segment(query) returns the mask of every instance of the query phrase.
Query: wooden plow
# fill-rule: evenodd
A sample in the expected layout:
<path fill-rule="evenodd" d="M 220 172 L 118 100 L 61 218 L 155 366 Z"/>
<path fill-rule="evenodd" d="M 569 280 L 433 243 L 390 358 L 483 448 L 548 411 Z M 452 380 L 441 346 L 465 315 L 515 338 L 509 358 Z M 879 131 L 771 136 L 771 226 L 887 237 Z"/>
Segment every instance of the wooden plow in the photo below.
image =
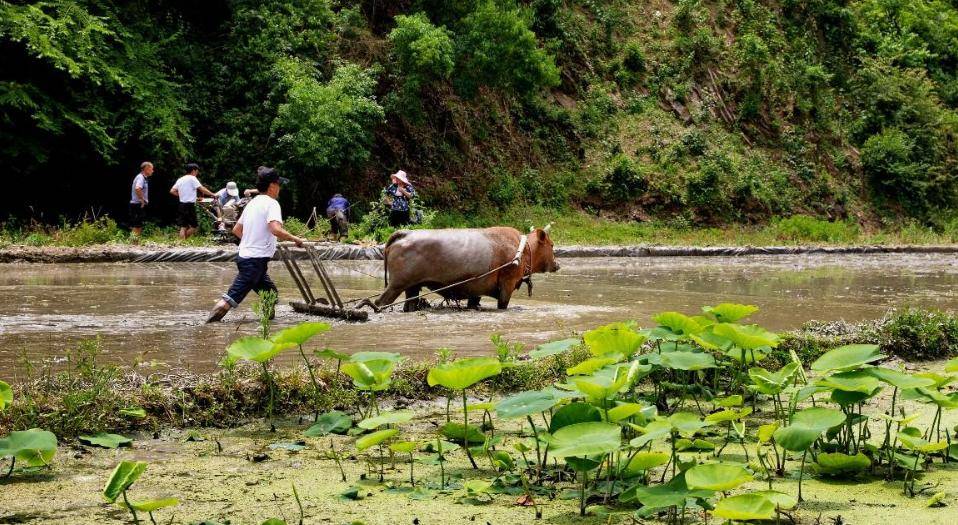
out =
<path fill-rule="evenodd" d="M 279 243 L 277 248 L 280 258 L 286 267 L 303 298 L 304 302 L 290 301 L 290 306 L 297 312 L 343 319 L 349 321 L 368 321 L 368 311 L 345 307 L 350 302 L 344 303 L 328 274 L 314 245 L 305 244 L 304 249 L 308 259 L 325 293 L 325 298 L 315 296 L 309 283 L 290 251 L 291 243 Z"/>

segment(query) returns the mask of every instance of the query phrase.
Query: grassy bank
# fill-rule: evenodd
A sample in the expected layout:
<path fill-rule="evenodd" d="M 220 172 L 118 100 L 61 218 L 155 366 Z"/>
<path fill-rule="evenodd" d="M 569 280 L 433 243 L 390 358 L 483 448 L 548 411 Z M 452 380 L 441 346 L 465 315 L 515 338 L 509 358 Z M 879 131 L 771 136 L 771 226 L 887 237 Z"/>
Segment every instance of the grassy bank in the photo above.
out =
<path fill-rule="evenodd" d="M 496 225 L 509 225 L 525 231 L 530 227 L 553 223 L 552 236 L 558 245 L 630 245 L 649 244 L 687 246 L 855 245 L 928 245 L 958 243 L 958 219 L 946 223 L 943 227 L 935 228 L 911 222 L 882 226 L 863 227 L 852 221 L 827 221 L 800 215 L 777 219 L 762 225 L 733 225 L 717 227 L 701 227 L 674 221 L 670 222 L 648 221 L 644 222 L 607 219 L 576 210 L 562 210 L 540 207 L 522 207 L 480 215 L 470 216 L 452 212 L 428 213 L 423 224 L 415 227 L 435 228 L 484 227 Z M 147 225 L 141 238 L 135 238 L 112 219 L 106 217 L 95 220 L 72 223 L 64 222 L 57 226 L 4 224 L 0 229 L 0 248 L 11 245 L 69 247 L 85 247 L 105 245 L 205 246 L 211 244 L 208 224 L 202 234 L 185 241 L 177 238 L 177 228 Z M 384 242 L 395 229 L 383 225 L 381 218 L 367 218 L 352 226 L 348 241 L 362 243 Z M 329 227 L 323 220 L 314 228 L 295 218 L 287 218 L 286 226 L 293 233 L 314 240 L 324 240 Z"/>

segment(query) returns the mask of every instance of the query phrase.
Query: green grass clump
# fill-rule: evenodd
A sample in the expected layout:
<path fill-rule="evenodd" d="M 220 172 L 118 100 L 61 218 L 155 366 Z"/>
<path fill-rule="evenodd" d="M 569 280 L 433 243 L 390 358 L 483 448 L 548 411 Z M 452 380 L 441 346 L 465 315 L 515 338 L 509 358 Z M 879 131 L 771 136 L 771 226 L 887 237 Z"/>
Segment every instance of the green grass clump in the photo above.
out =
<path fill-rule="evenodd" d="M 958 317 L 941 311 L 917 308 L 910 308 L 895 313 L 881 331 L 881 345 L 883 350 L 910 360 L 930 360 L 947 358 L 958 354 Z"/>
<path fill-rule="evenodd" d="M 787 241 L 807 241 L 837 243 L 846 243 L 853 242 L 861 236 L 860 228 L 852 221 L 827 221 L 804 215 L 795 215 L 790 217 L 774 221 L 768 227 L 779 239 Z"/>

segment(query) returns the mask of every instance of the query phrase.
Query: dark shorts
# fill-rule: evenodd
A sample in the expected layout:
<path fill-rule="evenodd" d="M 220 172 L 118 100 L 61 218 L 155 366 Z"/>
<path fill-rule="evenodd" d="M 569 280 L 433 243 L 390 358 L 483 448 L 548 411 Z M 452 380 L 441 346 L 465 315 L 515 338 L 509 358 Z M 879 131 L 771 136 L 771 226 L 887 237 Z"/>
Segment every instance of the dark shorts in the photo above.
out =
<path fill-rule="evenodd" d="M 237 257 L 236 262 L 238 273 L 227 293 L 221 297 L 234 308 L 243 301 L 250 291 L 278 290 L 268 275 L 267 271 L 270 258 L 249 258 Z"/>
<path fill-rule="evenodd" d="M 183 228 L 194 228 L 198 227 L 198 222 L 195 203 L 179 203 L 177 214 L 177 225 Z"/>
<path fill-rule="evenodd" d="M 139 203 L 129 203 L 129 225 L 133 228 L 143 228 L 145 217 L 145 208 Z"/>
<path fill-rule="evenodd" d="M 399 211 L 401 210 L 391 210 L 389 217 L 389 224 L 393 227 L 397 227 L 406 225 L 410 223 L 410 210 Z"/>

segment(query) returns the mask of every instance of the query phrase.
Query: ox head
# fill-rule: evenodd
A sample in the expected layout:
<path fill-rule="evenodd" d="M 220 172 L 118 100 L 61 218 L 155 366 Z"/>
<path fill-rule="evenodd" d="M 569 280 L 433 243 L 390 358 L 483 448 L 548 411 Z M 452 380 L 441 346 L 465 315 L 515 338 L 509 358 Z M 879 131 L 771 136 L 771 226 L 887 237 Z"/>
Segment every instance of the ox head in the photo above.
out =
<path fill-rule="evenodd" d="M 559 271 L 560 267 L 555 258 L 554 249 L 554 244 L 549 235 L 549 231 L 551 228 L 551 223 L 544 228 L 534 228 L 530 234 L 530 245 L 532 249 L 532 271 L 538 273 Z"/>

